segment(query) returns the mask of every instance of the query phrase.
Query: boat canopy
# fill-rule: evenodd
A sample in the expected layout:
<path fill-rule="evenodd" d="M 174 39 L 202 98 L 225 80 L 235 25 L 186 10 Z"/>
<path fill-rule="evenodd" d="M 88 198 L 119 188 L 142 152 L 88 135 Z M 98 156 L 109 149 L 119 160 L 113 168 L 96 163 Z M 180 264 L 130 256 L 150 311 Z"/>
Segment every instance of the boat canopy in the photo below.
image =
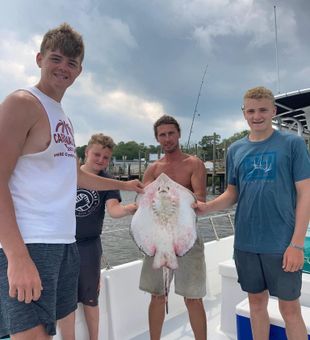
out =
<path fill-rule="evenodd" d="M 300 135 L 309 140 L 310 138 L 310 88 L 304 89 L 286 93 L 277 95 L 275 97 L 277 109 L 277 113 L 274 119 L 274 123 L 280 128 L 288 129 L 298 133 Z"/>

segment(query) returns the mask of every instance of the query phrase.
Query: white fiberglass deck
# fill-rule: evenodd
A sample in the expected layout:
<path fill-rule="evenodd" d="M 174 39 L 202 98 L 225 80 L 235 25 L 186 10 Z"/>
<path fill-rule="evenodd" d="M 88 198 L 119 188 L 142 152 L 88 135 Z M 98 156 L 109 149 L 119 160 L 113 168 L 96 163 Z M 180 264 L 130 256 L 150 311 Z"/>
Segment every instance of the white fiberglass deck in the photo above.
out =
<path fill-rule="evenodd" d="M 187 312 L 183 312 L 183 313 L 169 320 L 165 321 L 162 333 L 161 340 L 193 340 L 194 338 L 193 334 L 188 318 Z M 217 298 L 211 299 L 205 299 L 204 302 L 206 312 L 208 319 L 208 339 L 217 340 L 222 340 L 235 339 L 235 337 L 230 337 L 222 332 L 221 332 L 219 328 L 221 315 L 221 307 L 220 309 L 221 301 L 220 296 L 215 297 Z M 134 340 L 149 340 L 149 335 L 148 330 L 142 334 L 130 339 Z"/>
<path fill-rule="evenodd" d="M 147 318 L 150 295 L 139 290 L 138 287 L 142 261 L 136 261 L 118 266 L 110 270 L 102 270 L 102 288 L 100 296 L 100 331 L 99 340 L 122 340 L 133 339 L 138 340 L 149 339 Z M 207 313 L 208 323 L 208 339 L 217 340 L 232 339 L 226 336 L 222 336 L 217 332 L 220 322 L 220 303 L 221 281 L 218 269 L 218 264 L 232 257 L 233 241 L 233 237 L 231 236 L 217 241 L 213 241 L 205 243 L 205 247 L 207 274 L 207 296 L 204 301 Z M 169 313 L 166 317 L 163 329 L 162 339 L 194 339 L 192 331 L 188 321 L 188 318 L 183 298 L 174 294 L 174 286 L 172 282 L 169 298 Z M 77 314 L 76 331 L 76 339 L 81 340 L 88 339 L 84 320 L 80 306 Z M 60 340 L 61 338 L 58 333 L 53 339 Z"/>
<path fill-rule="evenodd" d="M 112 268 L 111 270 L 102 270 L 102 290 L 100 296 L 100 340 L 144 340 L 149 339 L 147 314 L 150 298 L 149 294 L 143 292 L 138 289 L 142 261 L 135 261 Z M 207 296 L 204 301 L 208 322 L 208 340 L 229 340 L 236 339 L 236 305 L 246 298 L 246 294 L 242 292 L 237 281 L 237 275 L 232 257 L 233 241 L 233 235 L 217 241 L 205 242 L 205 248 L 207 275 Z M 162 334 L 162 340 L 185 340 L 194 339 L 183 299 L 173 293 L 174 287 L 172 282 L 169 298 L 169 312 L 164 323 Z M 310 310 L 310 274 L 304 274 L 303 280 L 301 304 Z M 83 315 L 79 306 L 76 325 L 76 340 L 83 340 L 88 339 Z M 60 340 L 61 336 L 57 334 L 53 339 Z M 310 325 L 310 316 L 305 322 Z"/>

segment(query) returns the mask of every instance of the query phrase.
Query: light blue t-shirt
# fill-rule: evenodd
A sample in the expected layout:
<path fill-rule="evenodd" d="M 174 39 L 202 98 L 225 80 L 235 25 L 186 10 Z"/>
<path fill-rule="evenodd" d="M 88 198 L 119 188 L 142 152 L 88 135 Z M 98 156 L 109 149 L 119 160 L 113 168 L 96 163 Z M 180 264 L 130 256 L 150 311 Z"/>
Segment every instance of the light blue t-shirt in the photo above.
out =
<path fill-rule="evenodd" d="M 294 231 L 295 223 L 296 193 L 295 182 L 310 178 L 310 157 L 303 139 L 291 133 L 274 131 L 272 135 L 264 141 L 252 142 L 246 137 L 232 144 L 228 151 L 227 162 L 228 184 L 235 185 L 238 195 L 238 203 L 235 218 L 235 248 L 244 251 L 259 253 L 283 253 L 289 244 Z"/>

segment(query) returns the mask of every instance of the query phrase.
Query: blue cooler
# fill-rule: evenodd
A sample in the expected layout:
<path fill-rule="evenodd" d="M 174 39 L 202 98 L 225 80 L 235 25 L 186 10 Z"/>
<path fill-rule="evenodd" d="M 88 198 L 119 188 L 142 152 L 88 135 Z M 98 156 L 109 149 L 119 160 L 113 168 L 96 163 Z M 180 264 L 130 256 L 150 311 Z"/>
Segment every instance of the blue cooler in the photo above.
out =
<path fill-rule="evenodd" d="M 237 339 L 240 340 L 253 340 L 251 328 L 250 320 L 249 316 L 242 316 L 237 314 L 237 320 L 236 318 L 237 326 Z M 270 325 L 270 335 L 269 339 L 272 340 L 287 340 L 286 334 L 285 333 L 285 329 L 282 327 L 274 325 Z"/>
<path fill-rule="evenodd" d="M 250 321 L 250 313 L 248 300 L 247 298 L 240 302 L 236 307 L 236 315 L 237 337 L 238 340 L 253 340 Z M 288 340 L 285 333 L 284 322 L 278 308 L 278 301 L 274 298 L 270 298 L 268 305 L 268 311 L 270 319 L 270 335 L 269 340 Z M 310 316 L 310 308 L 303 306 L 301 306 L 302 312 L 307 328 L 308 336 L 308 340 L 310 340 L 310 328 L 309 324 Z"/>

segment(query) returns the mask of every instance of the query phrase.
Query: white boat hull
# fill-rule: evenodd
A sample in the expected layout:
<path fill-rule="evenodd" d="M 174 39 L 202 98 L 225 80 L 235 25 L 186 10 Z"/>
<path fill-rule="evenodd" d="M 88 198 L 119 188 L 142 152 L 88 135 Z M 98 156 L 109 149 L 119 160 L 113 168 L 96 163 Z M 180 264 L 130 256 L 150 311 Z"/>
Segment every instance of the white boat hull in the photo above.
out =
<path fill-rule="evenodd" d="M 149 339 L 147 315 L 150 295 L 139 290 L 139 282 L 142 260 L 132 262 L 127 263 L 108 270 L 102 270 L 101 283 L 101 291 L 99 300 L 100 312 L 100 321 L 99 340 L 142 340 Z M 233 250 L 233 235 L 217 241 L 205 242 L 205 251 L 207 275 L 207 295 L 204 300 L 208 321 L 208 339 L 217 340 L 232 340 L 237 339 L 236 322 L 236 305 L 246 298 L 246 294 L 242 292 L 238 283 L 236 271 L 232 258 Z M 162 335 L 162 340 L 183 339 L 181 340 L 194 339 L 189 323 L 183 298 L 174 293 L 174 285 L 172 281 L 169 297 L 169 313 L 166 317 Z M 76 324 L 76 340 L 88 340 L 88 335 L 81 305 L 78 306 Z M 304 274 L 302 292 L 300 300 L 305 309 L 310 309 L 310 274 Z M 306 323 L 310 326 L 310 311 L 308 321 L 308 311 L 305 316 L 307 317 Z M 53 339 L 62 340 L 59 332 Z"/>

